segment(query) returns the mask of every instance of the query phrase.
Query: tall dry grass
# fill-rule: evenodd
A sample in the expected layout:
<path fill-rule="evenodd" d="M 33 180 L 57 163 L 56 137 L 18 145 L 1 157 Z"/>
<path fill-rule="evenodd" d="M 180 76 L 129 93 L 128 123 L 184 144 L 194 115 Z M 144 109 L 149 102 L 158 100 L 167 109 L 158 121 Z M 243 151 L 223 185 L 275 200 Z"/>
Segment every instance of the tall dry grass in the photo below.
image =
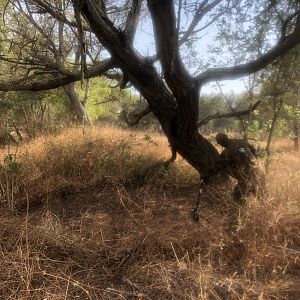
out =
<path fill-rule="evenodd" d="M 240 218 L 237 230 L 228 230 L 229 212 L 232 206 L 229 186 L 209 190 L 201 203 L 199 224 L 192 222 L 188 213 L 194 204 L 197 191 L 197 174 L 180 158 L 167 170 L 159 163 L 170 154 L 167 143 L 162 136 L 141 132 L 135 133 L 108 128 L 94 128 L 86 130 L 70 129 L 56 136 L 40 138 L 19 148 L 17 159 L 21 167 L 14 183 L 14 199 L 19 212 L 13 215 L 2 208 L 0 218 L 0 277 L 0 299 L 300 299 L 300 229 L 299 203 L 300 163 L 299 155 L 283 147 L 273 158 L 268 183 L 270 195 L 263 204 L 250 196 Z M 43 204 L 34 207 L 34 203 Z"/>
<path fill-rule="evenodd" d="M 41 137 L 18 149 L 18 162 L 20 166 L 19 174 L 14 185 L 14 195 L 16 206 L 26 204 L 28 197 L 30 203 L 44 201 L 58 194 L 80 191 L 82 189 L 97 185 L 141 185 L 145 180 L 159 183 L 161 179 L 156 178 L 164 176 L 165 170 L 161 162 L 170 155 L 167 143 L 163 137 L 158 135 L 153 138 L 148 133 L 135 133 L 127 131 L 123 131 L 107 127 L 108 128 L 74 129 L 69 129 L 58 135 Z M 187 165 L 180 172 L 180 177 L 177 169 L 169 183 L 173 184 L 180 180 L 189 183 L 192 176 L 190 171 L 186 173 Z M 2 152 L 2 159 L 6 153 Z M 167 183 L 167 177 L 164 182 Z"/>

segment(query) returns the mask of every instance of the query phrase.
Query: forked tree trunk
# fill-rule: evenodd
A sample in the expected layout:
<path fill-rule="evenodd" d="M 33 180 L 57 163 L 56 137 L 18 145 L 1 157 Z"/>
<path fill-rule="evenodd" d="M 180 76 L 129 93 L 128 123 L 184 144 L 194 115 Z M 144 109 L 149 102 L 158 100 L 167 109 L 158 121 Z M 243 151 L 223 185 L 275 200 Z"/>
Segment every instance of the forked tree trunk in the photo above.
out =
<path fill-rule="evenodd" d="M 88 116 L 83 105 L 80 100 L 78 93 L 76 91 L 75 87 L 75 83 L 70 83 L 66 85 L 65 84 L 64 89 L 65 93 L 67 96 L 70 102 L 71 107 L 76 115 L 78 122 L 85 125 L 89 125 L 91 124 L 89 120 Z"/>
<path fill-rule="evenodd" d="M 121 34 L 103 14 L 101 7 L 101 1 L 96 1 L 83 2 L 82 11 L 91 26 L 92 30 L 100 41 L 110 53 L 112 57 L 116 60 L 119 67 L 134 86 L 142 95 L 147 101 L 153 114 L 157 117 L 164 131 L 173 150 L 177 152 L 198 171 L 202 178 L 212 175 L 219 156 L 218 152 L 214 146 L 198 132 L 198 113 L 199 87 L 193 81 L 173 73 L 169 77 L 165 74 L 168 85 L 173 87 L 172 94 L 150 61 L 139 55 L 126 35 L 120 36 Z M 166 52 L 161 56 L 170 57 Z M 162 30 L 168 29 L 165 26 L 161 26 Z M 169 75 L 173 71 L 169 69 Z M 178 88 L 174 93 L 174 87 Z M 168 47 L 164 50 L 168 51 Z"/>
<path fill-rule="evenodd" d="M 149 103 L 153 113 L 158 119 L 165 133 L 172 148 L 178 153 L 190 164 L 197 170 L 202 177 L 207 177 L 213 174 L 216 163 L 219 157 L 218 152 L 214 146 L 198 132 L 198 104 L 199 94 L 196 88 L 189 93 L 189 89 L 182 88 L 182 94 L 177 96 L 175 101 L 174 96 L 170 94 L 163 84 L 162 80 L 159 78 L 152 65 L 142 62 L 138 62 L 132 66 L 129 75 L 130 81 L 140 90 L 142 95 Z M 181 105 L 177 103 L 182 103 L 181 107 L 177 106 Z M 138 70 L 134 69 L 138 66 Z M 180 96 L 180 101 L 177 100 Z"/>

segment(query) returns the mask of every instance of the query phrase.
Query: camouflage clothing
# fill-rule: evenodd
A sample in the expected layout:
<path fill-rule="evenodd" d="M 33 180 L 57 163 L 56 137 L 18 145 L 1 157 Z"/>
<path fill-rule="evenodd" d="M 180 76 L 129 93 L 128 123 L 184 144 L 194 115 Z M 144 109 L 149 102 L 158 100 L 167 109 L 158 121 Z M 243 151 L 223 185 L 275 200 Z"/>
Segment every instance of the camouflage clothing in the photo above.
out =
<path fill-rule="evenodd" d="M 216 137 L 217 143 L 225 148 L 220 155 L 220 159 L 219 163 L 221 168 L 226 171 L 226 173 L 235 178 L 238 182 L 233 191 L 232 196 L 235 203 L 242 206 L 245 202 L 245 197 L 251 193 L 257 195 L 259 188 L 264 181 L 258 166 L 256 157 L 257 157 L 256 149 L 249 143 L 242 139 L 230 139 L 226 134 L 222 133 L 218 133 Z"/>

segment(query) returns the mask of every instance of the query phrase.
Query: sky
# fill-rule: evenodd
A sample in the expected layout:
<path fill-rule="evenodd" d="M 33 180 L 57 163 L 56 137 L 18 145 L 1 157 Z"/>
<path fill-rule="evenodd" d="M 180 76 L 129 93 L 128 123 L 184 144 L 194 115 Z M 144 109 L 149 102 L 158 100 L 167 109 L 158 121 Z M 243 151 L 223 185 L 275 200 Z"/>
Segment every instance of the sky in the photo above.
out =
<path fill-rule="evenodd" d="M 244 84 L 240 79 L 237 80 L 227 80 L 220 82 L 222 89 L 223 93 L 228 94 L 234 93 L 235 94 L 240 94 L 246 91 Z M 206 94 L 215 93 L 219 93 L 220 90 L 219 89 L 213 82 L 212 84 L 208 84 L 203 87 L 202 89 L 202 93 Z"/>
<path fill-rule="evenodd" d="M 149 56 L 155 54 L 155 46 L 153 34 L 151 21 L 147 18 L 145 19 L 139 24 L 135 39 L 134 44 L 136 48 L 142 55 Z M 216 27 L 210 26 L 202 35 L 201 43 L 196 44 L 196 51 L 199 52 L 200 56 L 208 58 L 208 45 L 214 42 L 216 31 Z M 220 83 L 222 87 L 222 92 L 227 94 L 232 93 L 239 94 L 245 91 L 245 87 L 243 81 L 240 79 L 236 80 L 225 80 Z M 209 83 L 204 86 L 201 91 L 202 94 L 219 93 L 220 89 L 216 85 L 215 83 Z M 190 22 L 190 20 L 186 20 L 186 24 Z"/>

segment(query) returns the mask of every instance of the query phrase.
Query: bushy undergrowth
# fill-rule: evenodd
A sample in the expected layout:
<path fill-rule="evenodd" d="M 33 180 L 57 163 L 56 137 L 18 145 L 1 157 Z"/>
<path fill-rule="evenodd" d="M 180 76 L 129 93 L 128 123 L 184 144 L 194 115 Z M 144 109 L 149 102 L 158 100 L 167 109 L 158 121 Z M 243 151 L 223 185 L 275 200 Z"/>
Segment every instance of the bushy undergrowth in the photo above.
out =
<path fill-rule="evenodd" d="M 232 209 L 229 187 L 217 187 L 209 191 L 201 203 L 199 224 L 192 222 L 188 213 L 194 204 L 197 193 L 197 177 L 194 171 L 180 159 L 167 170 L 161 164 L 162 158 L 169 155 L 168 144 L 160 137 L 146 138 L 144 133 L 134 134 L 107 128 L 90 130 L 83 133 L 78 129 L 69 130 L 57 136 L 38 139 L 20 149 L 17 158 L 19 170 L 14 183 L 14 199 L 17 203 L 42 201 L 43 205 L 31 209 L 31 206 L 15 215 L 10 214 L 2 208 L 0 218 L 0 253 L 1 299 L 214 299 L 299 299 L 300 249 L 299 180 L 297 171 L 300 164 L 300 158 L 294 153 L 280 154 L 283 159 L 274 158 L 269 185 L 270 195 L 263 204 L 250 197 L 240 216 L 237 228 L 233 230 L 228 227 L 230 221 L 228 212 Z"/>

